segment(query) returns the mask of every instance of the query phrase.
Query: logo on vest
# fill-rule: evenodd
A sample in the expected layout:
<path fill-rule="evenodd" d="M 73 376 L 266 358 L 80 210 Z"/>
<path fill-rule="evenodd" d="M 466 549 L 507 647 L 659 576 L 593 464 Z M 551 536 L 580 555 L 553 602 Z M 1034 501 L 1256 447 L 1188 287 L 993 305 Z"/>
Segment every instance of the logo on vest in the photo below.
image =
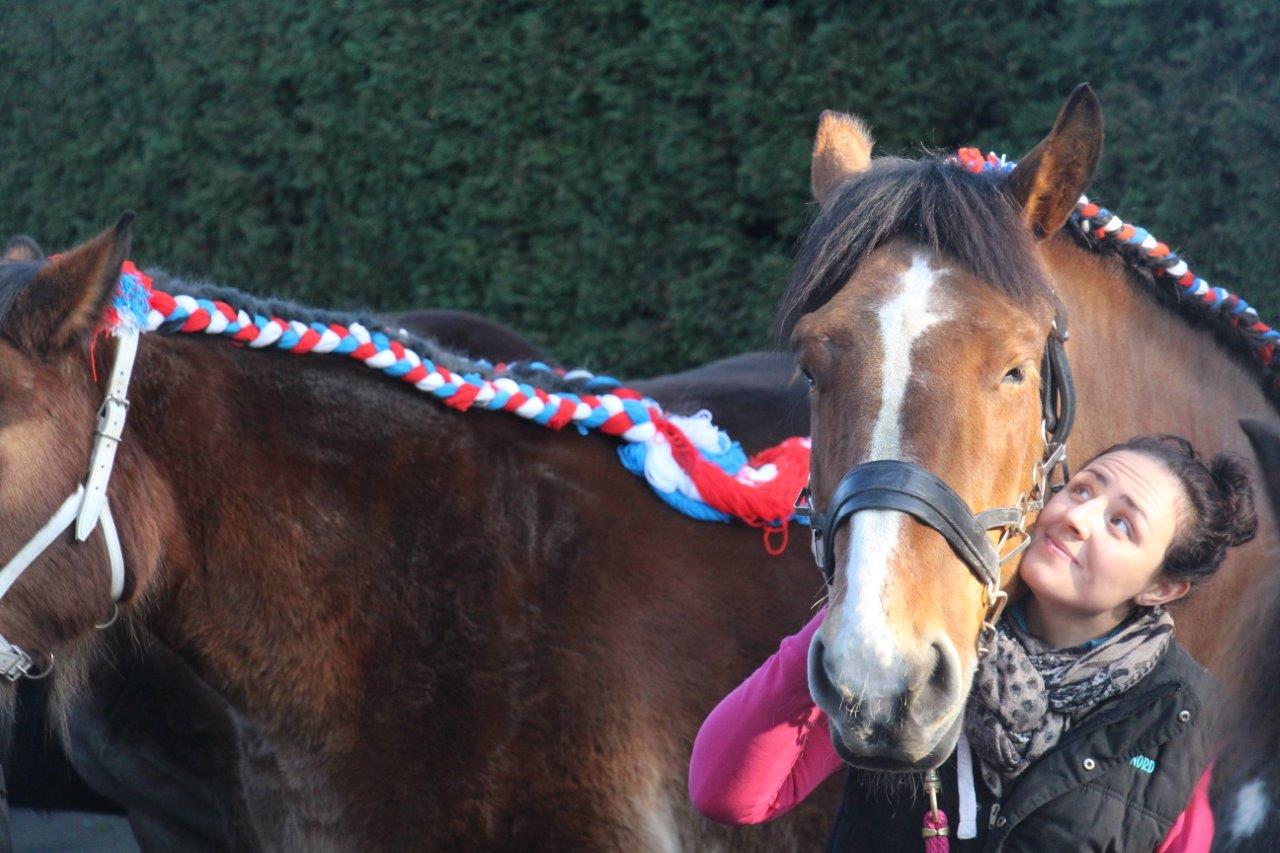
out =
<path fill-rule="evenodd" d="M 1138 755 L 1131 758 L 1130 763 L 1135 768 L 1148 774 L 1153 774 L 1156 767 L 1156 763 L 1152 758 L 1142 755 Z"/>

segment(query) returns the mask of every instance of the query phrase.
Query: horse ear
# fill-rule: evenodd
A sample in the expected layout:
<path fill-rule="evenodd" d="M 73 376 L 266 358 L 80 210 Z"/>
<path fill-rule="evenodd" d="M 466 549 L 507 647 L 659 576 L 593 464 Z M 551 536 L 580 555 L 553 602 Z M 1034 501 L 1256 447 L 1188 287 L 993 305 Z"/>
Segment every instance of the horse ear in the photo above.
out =
<path fill-rule="evenodd" d="M 36 241 L 27 235 L 18 235 L 11 238 L 6 245 L 0 258 L 0 262 L 35 262 L 44 260 L 45 256 Z"/>
<path fill-rule="evenodd" d="M 115 292 L 122 264 L 127 257 L 134 214 L 130 211 L 123 214 L 114 226 L 88 241 L 56 257 L 42 268 L 14 302 L 9 324 L 18 340 L 35 352 L 48 353 L 66 347 L 96 327 Z"/>
<path fill-rule="evenodd" d="M 1093 178 L 1101 153 L 1103 138 L 1103 124 L 1100 104 L 1088 84 L 1080 84 L 1069 96 L 1048 136 L 1019 161 L 1009 178 L 1010 193 L 1023 210 L 1023 218 L 1037 238 L 1043 238 L 1058 231 L 1073 211 L 1078 200 Z"/>
<path fill-rule="evenodd" d="M 1260 470 L 1264 475 L 1264 484 L 1273 507 L 1280 508 L 1280 429 L 1265 421 L 1251 418 L 1244 418 L 1239 421 L 1240 426 L 1248 438 L 1257 458 Z"/>
<path fill-rule="evenodd" d="M 814 198 L 823 205 L 841 184 L 854 174 L 864 171 L 870 163 L 873 140 L 865 124 L 855 116 L 828 110 L 821 114 L 813 150 L 811 170 L 811 185 Z"/>

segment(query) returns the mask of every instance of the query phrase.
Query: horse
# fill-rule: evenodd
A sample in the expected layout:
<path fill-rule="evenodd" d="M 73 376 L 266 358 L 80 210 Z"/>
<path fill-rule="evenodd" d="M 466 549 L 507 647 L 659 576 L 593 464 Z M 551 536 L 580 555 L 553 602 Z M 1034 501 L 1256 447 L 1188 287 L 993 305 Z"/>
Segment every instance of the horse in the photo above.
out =
<path fill-rule="evenodd" d="M 685 520 L 654 500 L 641 481 L 621 469 L 608 439 L 537 429 L 512 419 L 440 408 L 402 384 L 371 378 L 343 359 L 297 358 L 204 340 L 145 335 L 139 344 L 128 414 L 108 492 L 127 568 L 117 624 L 104 633 L 92 628 L 110 612 L 110 573 L 96 533 L 84 544 L 56 540 L 0 601 L 4 637 L 53 669 L 54 691 L 65 706 L 96 675 L 109 638 L 156 638 L 228 705 L 242 755 L 240 776 L 253 837 L 267 847 L 517 847 L 529 849 L 811 847 L 825 837 L 827 808 L 821 801 L 763 832 L 730 831 L 695 816 L 685 794 L 688 747 L 704 713 L 802 619 L 813 598 L 808 559 L 795 547 L 780 559 L 766 557 L 754 532 Z M 131 219 L 53 260 L 0 265 L 3 426 L 0 547 L 15 552 L 89 465 L 94 413 L 108 381 L 114 339 L 94 338 L 128 248 Z M 329 322 L 340 317 L 184 284 L 185 292 L 230 299 L 245 310 Z M 468 371 L 477 366 L 418 341 L 435 361 Z"/>
<path fill-rule="evenodd" d="M 259 846 L 241 780 L 240 745 L 231 707 L 159 640 L 150 637 L 142 654 L 133 641 L 111 647 L 108 666 L 99 667 L 72 707 L 68 722 L 71 762 L 97 793 L 109 795 L 126 807 L 132 828 L 144 849 L 249 849 Z M 716 421 L 753 453 L 795 434 L 808 434 L 805 391 L 795 381 L 795 363 L 785 354 L 771 352 L 735 355 L 690 370 L 625 383 L 662 402 L 667 411 L 689 415 L 706 408 L 716 413 Z M 388 329 L 405 329 L 472 357 L 495 361 L 552 360 L 508 327 L 466 312 L 421 310 L 382 318 Z"/>
<path fill-rule="evenodd" d="M 1086 85 L 1069 96 L 1047 136 L 1011 168 L 994 157 L 873 158 L 870 132 L 857 117 L 829 112 L 820 117 L 810 176 L 820 210 L 805 237 L 777 315 L 777 326 L 811 384 L 812 447 L 810 497 L 830 578 L 828 614 L 810 650 L 809 680 L 814 699 L 830 716 L 832 741 L 846 762 L 897 773 L 937 766 L 953 750 L 981 644 L 1014 585 L 1017 549 L 1061 462 L 1058 431 L 1073 405 L 1078 418 L 1065 446 L 1069 459 L 1081 460 L 1132 434 L 1185 434 L 1204 453 L 1232 451 L 1260 469 L 1238 420 L 1248 417 L 1275 426 L 1278 411 L 1233 328 L 1220 333 L 1197 312 L 1206 299 L 1181 297 L 1185 263 L 1169 256 L 1173 274 L 1155 277 L 1131 247 L 1116 250 L 1092 225 L 1069 222 L 1100 161 L 1103 135 L 1101 105 Z M 1176 608 L 1179 637 L 1198 660 L 1220 674 L 1236 652 L 1220 628 L 1276 563 L 1276 523 L 1260 495 L 1261 528 L 1254 542 L 1233 554 L 1212 584 Z M 1131 240 L 1167 253 L 1154 239 L 1137 233 Z M 1072 398 L 1064 370 L 1075 374 Z M 984 532 L 998 520 L 1000 534 Z"/>
<path fill-rule="evenodd" d="M 1228 630 L 1241 654 L 1231 668 L 1236 689 L 1221 728 L 1223 745 L 1215 761 L 1210 791 L 1215 823 L 1214 851 L 1267 851 L 1275 849 L 1280 822 L 1280 776 L 1276 771 L 1276 758 L 1280 753 L 1280 729 L 1276 712 L 1280 674 L 1280 659 L 1273 651 L 1274 638 L 1280 626 L 1280 586 L 1274 578 L 1269 580 L 1269 586 Z M 1265 421 L 1243 419 L 1240 426 L 1248 436 L 1265 473 L 1264 485 L 1273 508 L 1280 507 L 1280 429 Z"/>

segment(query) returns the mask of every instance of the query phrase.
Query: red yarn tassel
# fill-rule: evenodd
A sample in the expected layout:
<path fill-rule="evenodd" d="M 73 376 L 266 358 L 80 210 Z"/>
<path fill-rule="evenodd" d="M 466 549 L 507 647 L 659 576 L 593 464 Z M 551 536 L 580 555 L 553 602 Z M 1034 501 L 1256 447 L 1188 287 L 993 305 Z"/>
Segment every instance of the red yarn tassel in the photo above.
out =
<path fill-rule="evenodd" d="M 945 813 L 940 810 L 936 812 L 927 808 L 923 822 L 924 845 L 925 853 L 949 853 L 948 823 Z"/>
<path fill-rule="evenodd" d="M 788 524 L 796 495 L 808 480 L 810 451 L 808 440 L 802 437 L 792 437 L 751 457 L 748 463 L 756 468 L 770 463 L 776 466 L 777 474 L 773 480 L 749 486 L 705 459 L 680 429 L 656 412 L 651 412 L 654 425 L 668 440 L 675 460 L 690 477 L 707 505 L 756 527 L 769 528 Z M 766 548 L 777 547 L 772 539 L 766 539 Z M 607 432 L 607 422 L 600 430 Z M 785 548 L 785 539 L 780 546 Z"/>

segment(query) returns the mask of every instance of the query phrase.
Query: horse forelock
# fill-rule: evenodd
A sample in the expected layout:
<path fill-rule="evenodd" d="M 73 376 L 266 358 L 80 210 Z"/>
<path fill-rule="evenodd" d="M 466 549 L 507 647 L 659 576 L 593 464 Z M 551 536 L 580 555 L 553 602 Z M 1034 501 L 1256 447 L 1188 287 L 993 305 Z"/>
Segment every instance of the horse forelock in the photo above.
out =
<path fill-rule="evenodd" d="M 883 157 L 845 183 L 837 196 L 824 206 L 803 237 L 791 278 L 780 304 L 774 327 L 783 340 L 790 335 L 797 320 L 821 307 L 841 290 L 873 251 L 895 238 L 906 237 L 927 249 L 932 255 L 955 263 L 1029 311 L 1040 312 L 1055 300 L 1039 263 L 1032 238 L 1007 192 L 1003 176 L 965 172 L 938 158 L 915 161 Z"/>

